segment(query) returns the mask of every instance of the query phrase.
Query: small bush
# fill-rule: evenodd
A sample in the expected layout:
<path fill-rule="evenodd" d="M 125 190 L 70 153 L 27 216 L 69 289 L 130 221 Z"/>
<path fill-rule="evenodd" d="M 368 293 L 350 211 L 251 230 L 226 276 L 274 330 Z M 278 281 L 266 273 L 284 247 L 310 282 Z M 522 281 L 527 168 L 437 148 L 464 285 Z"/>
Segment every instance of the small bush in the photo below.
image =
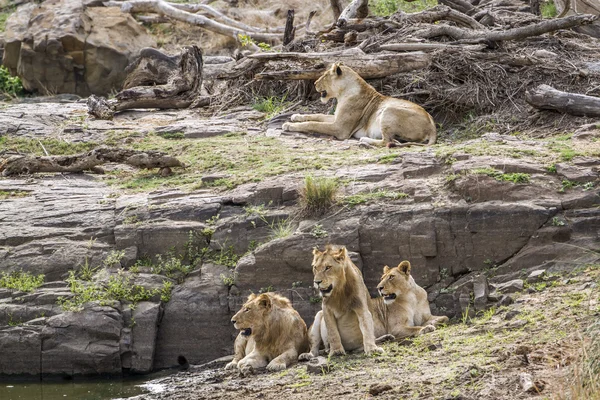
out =
<path fill-rule="evenodd" d="M 3 66 L 0 66 L 0 95 L 11 97 L 16 97 L 23 94 L 24 90 L 20 78 L 11 76 L 7 68 Z"/>
<path fill-rule="evenodd" d="M 323 177 L 319 178 L 314 178 L 311 176 L 307 176 L 304 181 L 304 185 L 300 190 L 300 203 L 302 214 L 315 216 L 323 214 L 335 204 L 339 189 L 339 185 L 336 179 Z"/>
<path fill-rule="evenodd" d="M 274 221 L 270 224 L 271 233 L 270 238 L 273 239 L 282 239 L 289 236 L 293 234 L 293 227 L 292 222 L 287 219 L 282 220 Z"/>
<path fill-rule="evenodd" d="M 26 292 L 30 292 L 34 290 L 40 286 L 44 283 L 44 275 L 42 274 L 35 276 L 28 272 L 19 271 L 15 271 L 10 273 L 3 272 L 0 276 L 0 287 L 11 289 L 14 289 Z"/>
<path fill-rule="evenodd" d="M 266 119 L 269 119 L 280 113 L 289 106 L 289 103 L 286 99 L 285 94 L 282 98 L 274 96 L 256 98 L 252 106 L 255 110 L 266 113 Z"/>
<path fill-rule="evenodd" d="M 435 6 L 438 4 L 437 0 L 420 0 L 409 2 L 402 0 L 372 0 L 370 3 L 370 8 L 373 15 L 380 16 L 388 16 L 393 14 L 398 11 L 402 11 L 412 13 L 422 11 Z"/>

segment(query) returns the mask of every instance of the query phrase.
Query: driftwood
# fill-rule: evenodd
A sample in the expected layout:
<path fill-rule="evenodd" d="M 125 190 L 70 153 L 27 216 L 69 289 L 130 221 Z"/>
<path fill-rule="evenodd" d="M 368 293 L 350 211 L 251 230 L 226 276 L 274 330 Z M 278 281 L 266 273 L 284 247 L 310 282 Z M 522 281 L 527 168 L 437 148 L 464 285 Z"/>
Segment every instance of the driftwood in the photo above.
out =
<path fill-rule="evenodd" d="M 547 85 L 541 85 L 526 92 L 526 101 L 535 108 L 542 109 L 555 110 L 560 112 L 578 116 L 595 117 L 600 117 L 600 98 L 579 94 L 565 92 L 557 90 Z"/>
<path fill-rule="evenodd" d="M 366 18 L 368 15 L 368 0 L 352 0 L 344 9 L 341 13 L 337 20 L 337 25 L 342 26 L 346 24 L 349 19 L 358 18 Z"/>
<path fill-rule="evenodd" d="M 112 119 L 115 112 L 135 108 L 184 108 L 208 105 L 209 99 L 200 96 L 203 66 L 202 53 L 196 46 L 186 46 L 180 55 L 170 56 L 154 49 L 148 48 L 141 51 L 139 57 L 127 69 L 128 75 L 124 84 L 124 89 L 116 95 L 114 100 L 107 100 L 92 95 L 88 99 L 88 112 L 100 119 Z"/>
<path fill-rule="evenodd" d="M 422 52 L 418 52 L 391 54 L 366 54 L 358 49 L 352 49 L 347 51 L 323 53 L 261 53 L 250 55 L 250 58 L 264 61 L 285 60 L 286 64 L 292 61 L 314 62 L 314 67 L 310 69 L 301 69 L 259 73 L 255 75 L 255 79 L 272 80 L 299 80 L 303 79 L 314 80 L 319 78 L 329 65 L 335 62 L 342 62 L 353 69 L 365 79 L 372 79 L 385 77 L 396 73 L 422 69 L 427 67 L 431 63 L 430 56 Z"/>
<path fill-rule="evenodd" d="M 419 33 L 418 36 L 425 38 L 430 38 L 442 36 L 449 36 L 461 43 L 467 43 L 471 44 L 480 43 L 490 43 L 511 40 L 521 40 L 529 37 L 536 36 L 561 29 L 567 29 L 577 26 L 589 24 L 598 19 L 598 16 L 588 15 L 577 15 L 559 19 L 546 20 L 539 23 L 522 27 L 501 31 L 487 31 L 467 30 L 456 27 L 446 25 L 433 27 Z"/>
<path fill-rule="evenodd" d="M 430 51 L 442 49 L 459 49 L 463 51 L 477 51 L 485 49 L 485 45 L 455 45 L 440 43 L 428 43 L 412 42 L 410 43 L 392 43 L 380 45 L 378 49 L 389 51 L 407 52 L 418 51 Z"/>
<path fill-rule="evenodd" d="M 167 172 L 174 167 L 186 167 L 179 160 L 162 152 L 156 151 L 139 151 L 127 149 L 101 147 L 84 154 L 65 156 L 43 156 L 21 155 L 11 155 L 0 164 L 0 170 L 3 176 L 38 173 L 98 171 L 98 166 L 107 163 L 121 163 L 140 168 L 160 168 L 162 173 Z"/>
<path fill-rule="evenodd" d="M 294 10 L 289 10 L 288 9 L 287 14 L 285 29 L 283 39 L 283 45 L 286 46 L 291 42 L 292 42 L 295 36 L 294 17 Z"/>
<path fill-rule="evenodd" d="M 110 1 L 105 4 L 112 6 L 119 5 L 123 12 L 132 13 L 155 13 L 167 16 L 176 20 L 199 26 L 208 30 L 239 40 L 239 35 L 251 37 L 255 41 L 273 43 L 281 39 L 280 33 L 265 33 L 258 31 L 239 28 L 240 25 L 232 26 L 219 22 L 201 15 L 191 13 L 176 7 L 162 0 L 128 0 L 130 1 L 120 2 Z"/>

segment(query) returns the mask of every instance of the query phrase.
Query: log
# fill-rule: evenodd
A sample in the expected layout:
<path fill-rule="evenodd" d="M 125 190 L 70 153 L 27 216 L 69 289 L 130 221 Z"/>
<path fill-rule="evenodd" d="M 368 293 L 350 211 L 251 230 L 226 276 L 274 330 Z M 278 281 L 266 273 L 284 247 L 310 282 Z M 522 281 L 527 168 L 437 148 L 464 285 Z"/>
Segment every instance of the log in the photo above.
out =
<path fill-rule="evenodd" d="M 470 31 L 456 27 L 450 26 L 435 26 L 424 31 L 419 32 L 414 35 L 424 38 L 430 38 L 442 36 L 449 36 L 458 42 L 453 44 L 465 43 L 465 44 L 490 43 L 511 40 L 521 40 L 529 37 L 536 36 L 562 29 L 566 29 L 591 23 L 598 19 L 598 16 L 590 15 L 577 15 L 559 19 L 546 20 L 535 24 L 503 31 Z"/>
<path fill-rule="evenodd" d="M 341 0 L 330 0 L 330 3 L 333 15 L 333 23 L 335 24 L 338 20 L 341 14 L 343 9 L 341 4 Z"/>
<path fill-rule="evenodd" d="M 425 11 L 401 16 L 402 20 L 411 24 L 420 23 L 435 23 L 436 21 L 445 20 L 451 21 L 463 26 L 473 29 L 480 30 L 486 29 L 484 25 L 477 21 L 476 19 L 461 12 L 456 11 L 449 7 L 441 5 Z M 396 17 L 397 14 L 393 16 Z"/>
<path fill-rule="evenodd" d="M 357 48 L 350 51 L 325 53 L 276 53 L 271 55 L 270 60 L 286 60 L 286 65 L 290 60 L 303 61 L 311 61 L 315 64 L 312 69 L 297 69 L 272 72 L 265 72 L 256 74 L 254 79 L 265 80 L 317 80 L 330 65 L 335 62 L 341 62 L 355 70 L 363 79 L 371 79 L 382 78 L 393 74 L 427 68 L 431 62 L 431 58 L 428 54 L 421 52 L 378 54 L 363 54 Z M 266 53 L 251 55 L 253 57 L 265 59 Z"/>
<path fill-rule="evenodd" d="M 127 149 L 100 147 L 89 152 L 77 155 L 59 156 L 11 155 L 0 164 L 0 170 L 3 176 L 26 174 L 60 172 L 71 172 L 96 171 L 97 166 L 107 163 L 121 163 L 140 168 L 159 168 L 164 169 L 176 167 L 185 167 L 185 165 L 176 158 L 159 151 L 140 151 Z"/>
<path fill-rule="evenodd" d="M 199 48 L 195 46 L 186 46 L 180 55 L 171 56 L 151 48 L 142 49 L 139 57 L 125 69 L 128 74 L 124 84 L 124 90 L 118 93 L 112 101 L 91 95 L 88 99 L 88 113 L 100 119 L 112 119 L 115 112 L 135 108 L 183 108 L 207 105 L 208 99 L 200 96 L 203 66 L 202 54 Z"/>
<path fill-rule="evenodd" d="M 268 33 L 256 32 L 227 25 L 201 15 L 191 13 L 175 7 L 162 0 L 130 0 L 123 2 L 107 2 L 106 5 L 120 5 L 122 12 L 129 13 L 155 13 L 167 16 L 176 20 L 199 26 L 216 33 L 231 37 L 239 41 L 239 36 L 247 36 L 257 41 L 261 42 L 274 43 L 280 39 L 280 34 L 276 33 Z"/>
<path fill-rule="evenodd" d="M 359 19 L 368 17 L 368 0 L 353 0 L 347 5 L 341 13 L 336 23 L 337 26 L 344 26 L 349 19 L 357 18 Z"/>
<path fill-rule="evenodd" d="M 540 109 L 553 110 L 577 116 L 592 117 L 600 117 L 600 98 L 591 96 L 560 91 L 547 85 L 542 85 L 526 91 L 525 98 L 527 102 L 534 107 Z"/>
<path fill-rule="evenodd" d="M 379 49 L 389 51 L 407 52 L 416 51 L 427 51 L 443 49 L 459 49 L 465 51 L 479 51 L 484 49 L 486 45 L 455 45 L 440 43 L 423 43 L 414 42 L 410 43 L 395 43 L 383 44 L 379 46 Z"/>

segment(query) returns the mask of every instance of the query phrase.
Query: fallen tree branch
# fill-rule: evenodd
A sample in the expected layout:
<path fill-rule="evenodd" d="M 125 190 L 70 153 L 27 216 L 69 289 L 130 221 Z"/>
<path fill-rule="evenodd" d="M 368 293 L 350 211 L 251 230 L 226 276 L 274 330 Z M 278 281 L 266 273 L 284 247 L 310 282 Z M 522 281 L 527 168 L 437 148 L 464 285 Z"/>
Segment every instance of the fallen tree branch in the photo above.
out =
<path fill-rule="evenodd" d="M 423 69 L 430 65 L 431 59 L 429 55 L 422 52 L 377 54 L 366 55 L 356 48 L 349 51 L 325 53 L 270 53 L 254 54 L 250 56 L 256 59 L 271 60 L 286 60 L 286 63 L 292 60 L 301 61 L 313 61 L 315 65 L 312 69 L 300 69 L 271 72 L 265 72 L 256 74 L 255 78 L 265 80 L 298 80 L 302 79 L 315 80 L 319 78 L 329 65 L 335 62 L 342 62 L 354 70 L 365 79 L 372 79 L 385 77 L 397 73 Z"/>
<path fill-rule="evenodd" d="M 477 51 L 485 49 L 485 45 L 455 45 L 440 43 L 417 43 L 395 43 L 383 44 L 379 46 L 379 49 L 389 51 L 407 52 L 408 51 L 423 51 L 443 49 L 458 49 L 466 51 Z"/>
<path fill-rule="evenodd" d="M 411 24 L 420 23 L 434 23 L 441 20 L 447 20 L 472 29 L 479 30 L 483 30 L 487 28 L 482 24 L 472 17 L 457 11 L 447 6 L 438 6 L 428 10 L 411 14 L 397 13 L 392 16 L 393 20 L 400 22 L 406 22 Z"/>
<path fill-rule="evenodd" d="M 97 166 L 108 163 L 121 163 L 140 168 L 154 168 L 169 169 L 175 167 L 186 167 L 178 159 L 158 151 L 141 151 L 126 149 L 101 147 L 86 153 L 67 156 L 42 156 L 20 155 L 11 155 L 0 164 L 0 172 L 5 176 L 40 173 L 97 171 Z"/>
<path fill-rule="evenodd" d="M 526 92 L 525 98 L 528 103 L 536 108 L 541 109 L 555 110 L 560 112 L 578 116 L 595 117 L 600 117 L 600 98 L 579 94 L 564 92 L 553 88 L 547 85 L 541 85 Z"/>
<path fill-rule="evenodd" d="M 239 35 L 248 36 L 257 41 L 264 42 L 273 43 L 281 39 L 280 35 L 276 33 L 262 33 L 230 26 L 213 20 L 204 16 L 190 13 L 181 9 L 177 8 L 162 0 L 129 0 L 122 3 L 111 1 L 107 2 L 106 5 L 120 6 L 122 11 L 126 13 L 147 13 L 151 12 L 167 16 L 176 20 L 199 26 L 208 30 L 227 36 L 229 36 L 239 41 Z"/>
<path fill-rule="evenodd" d="M 546 20 L 535 24 L 503 31 L 491 31 L 484 32 L 478 31 L 468 31 L 460 28 L 449 26 L 435 26 L 415 35 L 423 38 L 430 38 L 442 36 L 449 36 L 458 42 L 453 44 L 465 43 L 466 44 L 474 44 L 486 42 L 496 42 L 510 40 L 519 40 L 535 36 L 562 29 L 566 29 L 591 23 L 598 19 L 598 16 L 590 15 L 574 15 L 567 18 Z"/>
<path fill-rule="evenodd" d="M 348 20 L 355 18 L 366 18 L 368 15 L 368 0 L 353 0 L 347 5 L 341 13 L 336 23 L 337 26 L 344 26 Z"/>
<path fill-rule="evenodd" d="M 107 100 L 93 95 L 88 98 L 87 104 L 89 113 L 100 119 L 112 119 L 115 112 L 135 108 L 185 108 L 206 105 L 209 99 L 200 96 L 203 69 L 202 52 L 195 46 L 185 46 L 181 55 L 171 56 L 151 48 L 142 49 L 138 58 L 127 69 L 128 74 L 124 84 L 124 90 L 118 93 L 113 100 Z"/>

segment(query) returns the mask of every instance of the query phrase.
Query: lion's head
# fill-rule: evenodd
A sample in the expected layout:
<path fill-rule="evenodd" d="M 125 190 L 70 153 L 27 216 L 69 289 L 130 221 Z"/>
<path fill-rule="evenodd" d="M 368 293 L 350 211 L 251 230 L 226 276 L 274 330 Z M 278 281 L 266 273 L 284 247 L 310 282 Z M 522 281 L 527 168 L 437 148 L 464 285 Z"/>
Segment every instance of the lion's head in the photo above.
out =
<path fill-rule="evenodd" d="M 410 291 L 412 286 L 410 273 L 411 269 L 410 261 L 402 261 L 396 268 L 390 268 L 386 265 L 383 269 L 383 275 L 380 282 L 377 286 L 378 291 L 383 298 L 386 304 L 391 304 L 400 296 Z"/>
<path fill-rule="evenodd" d="M 314 286 L 319 290 L 321 297 L 329 297 L 336 287 L 343 287 L 346 281 L 346 274 L 345 269 L 346 265 L 347 251 L 345 247 L 336 247 L 328 245 L 323 253 L 316 248 L 313 251 L 313 263 L 312 263 L 314 278 Z"/>
<path fill-rule="evenodd" d="M 279 319 L 276 315 L 278 310 L 285 308 L 292 308 L 288 299 L 273 293 L 264 293 L 259 295 L 253 294 L 249 295 L 248 299 L 238 312 L 231 319 L 236 329 L 240 330 L 243 336 L 252 336 L 250 335 L 260 336 L 264 334 L 275 321 Z"/>
<path fill-rule="evenodd" d="M 348 67 L 344 66 L 339 63 L 333 63 L 329 69 L 325 71 L 321 77 L 315 82 L 315 88 L 320 93 L 322 102 L 327 103 L 332 98 L 337 98 L 346 89 L 354 88 L 356 85 L 351 84 L 356 80 L 357 74 Z"/>

